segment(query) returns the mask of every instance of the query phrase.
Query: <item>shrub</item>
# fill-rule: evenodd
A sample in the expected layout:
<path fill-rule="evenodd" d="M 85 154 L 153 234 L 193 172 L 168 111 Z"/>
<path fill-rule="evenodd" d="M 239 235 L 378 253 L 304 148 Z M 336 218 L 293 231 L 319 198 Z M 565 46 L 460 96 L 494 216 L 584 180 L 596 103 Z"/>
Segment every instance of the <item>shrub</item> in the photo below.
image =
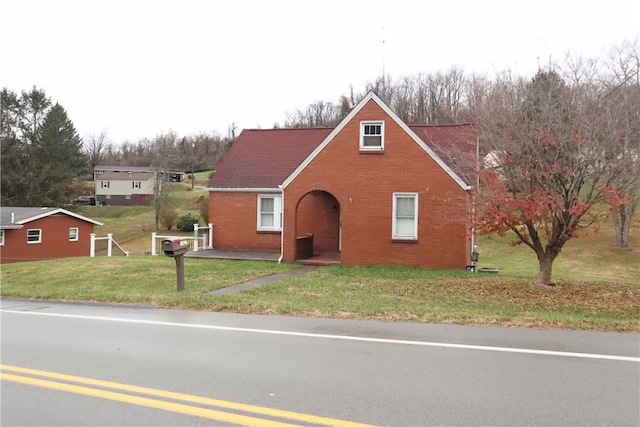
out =
<path fill-rule="evenodd" d="M 190 231 L 194 231 L 194 225 L 199 223 L 199 222 L 198 218 L 193 217 L 189 212 L 188 214 L 181 216 L 179 220 L 178 219 L 177 227 L 180 231 L 184 231 L 186 232 Z"/>
<path fill-rule="evenodd" d="M 200 216 L 204 222 L 206 226 L 209 222 L 209 199 L 208 197 L 200 196 L 202 197 L 198 200 L 199 210 Z"/>
<path fill-rule="evenodd" d="M 164 206 L 160 208 L 159 217 L 159 223 L 169 231 L 175 225 L 178 215 L 177 211 L 174 207 L 170 206 Z"/>

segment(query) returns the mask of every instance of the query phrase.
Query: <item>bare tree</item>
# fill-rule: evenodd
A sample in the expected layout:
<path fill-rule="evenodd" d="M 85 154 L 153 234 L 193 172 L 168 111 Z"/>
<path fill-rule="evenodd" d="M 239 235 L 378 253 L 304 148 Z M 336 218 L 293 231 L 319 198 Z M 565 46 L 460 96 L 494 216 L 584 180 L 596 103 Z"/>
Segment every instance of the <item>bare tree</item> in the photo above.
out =
<path fill-rule="evenodd" d="M 105 158 L 105 154 L 107 150 L 107 146 L 110 145 L 107 138 L 107 131 L 102 131 L 98 134 L 93 134 L 89 136 L 89 138 L 84 141 L 84 151 L 88 159 L 90 170 L 93 171 L 96 165 L 100 165 Z"/>
<path fill-rule="evenodd" d="M 151 167 L 153 168 L 155 177 L 154 184 L 155 227 L 155 231 L 159 231 L 160 214 L 163 207 L 168 190 L 168 180 L 169 174 L 175 166 L 178 158 L 178 152 L 176 148 L 178 137 L 174 132 L 170 131 L 169 133 L 160 135 L 155 138 L 153 142 L 154 149 L 151 160 Z"/>
<path fill-rule="evenodd" d="M 317 127 L 331 127 L 337 125 L 340 120 L 342 119 L 341 112 L 344 108 L 344 101 L 342 98 L 341 104 L 337 106 L 330 102 L 318 101 L 307 106 L 306 111 L 297 110 L 293 113 L 288 113 L 288 116 L 285 122 L 285 127 L 291 128 L 294 127 L 302 127 L 306 128 Z"/>
<path fill-rule="evenodd" d="M 601 118 L 610 123 L 610 127 L 616 138 L 612 138 L 611 144 L 605 147 L 608 159 L 625 159 L 626 171 L 617 176 L 615 184 L 621 197 L 620 203 L 612 207 L 612 217 L 617 247 L 626 248 L 629 244 L 629 234 L 632 221 L 639 201 L 640 171 L 640 51 L 637 38 L 634 42 L 626 41 L 619 46 L 613 47 L 605 64 L 606 68 L 605 75 L 602 79 L 604 85 L 608 87 L 610 93 L 607 99 L 607 108 Z"/>

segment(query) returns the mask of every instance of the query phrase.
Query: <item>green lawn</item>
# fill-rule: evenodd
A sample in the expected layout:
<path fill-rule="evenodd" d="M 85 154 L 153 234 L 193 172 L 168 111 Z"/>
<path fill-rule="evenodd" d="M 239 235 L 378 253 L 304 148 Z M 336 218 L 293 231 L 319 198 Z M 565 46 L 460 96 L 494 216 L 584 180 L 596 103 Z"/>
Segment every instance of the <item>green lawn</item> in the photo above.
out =
<path fill-rule="evenodd" d="M 632 230 L 630 249 L 621 249 L 615 248 L 611 226 L 604 226 L 601 232 L 588 237 L 570 240 L 554 263 L 552 279 L 558 280 L 603 281 L 610 282 L 636 284 L 640 285 L 640 228 L 637 223 Z M 533 250 L 524 245 L 512 246 L 513 236 L 509 235 L 503 239 L 495 235 L 490 239 L 486 237 L 481 237 L 478 244 L 480 255 L 479 267 L 494 267 L 498 269 L 501 275 L 506 274 L 513 277 L 526 278 L 536 278 L 538 273 L 538 263 Z"/>
<path fill-rule="evenodd" d="M 288 278 L 260 288 L 230 296 L 211 296 L 209 291 L 297 267 L 293 265 L 262 262 L 185 259 L 185 292 L 176 292 L 175 260 L 164 256 L 132 256 L 64 259 L 3 265 L 0 273 L 1 293 L 6 297 L 146 304 L 179 309 L 269 314 L 447 323 L 640 332 L 640 286 L 636 283 L 569 280 L 558 280 L 556 287 L 542 287 L 535 284 L 535 280 L 504 274 L 471 273 L 463 271 L 438 271 L 401 267 L 354 267 L 342 266 L 322 267 L 308 274 Z"/>
<path fill-rule="evenodd" d="M 260 262 L 185 259 L 185 292 L 177 293 L 174 260 L 163 256 L 144 256 L 150 249 L 154 218 L 153 207 L 82 207 L 80 212 L 105 224 L 95 230 L 100 237 L 113 232 L 115 239 L 133 256 L 64 259 L 1 265 L 0 277 L 1 295 L 8 297 L 146 304 L 192 310 L 227 311 L 248 313 L 376 319 L 391 321 L 443 322 L 447 323 L 622 331 L 640 332 L 640 221 L 634 222 L 630 249 L 615 249 L 611 226 L 604 224 L 600 233 L 584 238 L 571 240 L 555 262 L 553 276 L 556 287 L 536 286 L 538 265 L 534 253 L 526 246 L 512 246 L 510 237 L 477 240 L 480 256 L 479 267 L 495 267 L 499 274 L 470 273 L 465 271 L 434 271 L 402 267 L 322 267 L 308 274 L 292 277 L 260 288 L 230 296 L 211 296 L 209 291 L 297 267 L 293 265 Z M 180 207 L 179 213 L 198 216 L 198 206 L 208 194 L 205 190 L 192 190 L 186 185 L 176 185 L 169 201 Z M 180 235 L 180 232 L 160 230 L 160 234 Z"/>

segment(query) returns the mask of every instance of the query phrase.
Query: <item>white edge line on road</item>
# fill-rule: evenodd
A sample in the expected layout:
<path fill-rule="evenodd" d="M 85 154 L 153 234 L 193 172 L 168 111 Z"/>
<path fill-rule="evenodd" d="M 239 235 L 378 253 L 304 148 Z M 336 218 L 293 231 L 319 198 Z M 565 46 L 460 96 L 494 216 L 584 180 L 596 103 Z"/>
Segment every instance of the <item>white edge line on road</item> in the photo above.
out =
<path fill-rule="evenodd" d="M 302 337 L 354 341 L 390 344 L 397 344 L 417 346 L 500 352 L 528 354 L 563 357 L 569 357 L 608 360 L 640 363 L 640 357 L 619 356 L 613 355 L 569 352 L 517 348 L 445 343 L 375 338 L 309 333 L 262 329 L 245 328 L 196 324 L 187 324 L 171 322 L 144 320 L 97 316 L 76 315 L 55 313 L 16 311 L 12 310 L 0 309 L 0 312 L 7 313 L 40 316 L 45 316 L 128 323 L 201 329 L 268 334 L 276 335 Z"/>

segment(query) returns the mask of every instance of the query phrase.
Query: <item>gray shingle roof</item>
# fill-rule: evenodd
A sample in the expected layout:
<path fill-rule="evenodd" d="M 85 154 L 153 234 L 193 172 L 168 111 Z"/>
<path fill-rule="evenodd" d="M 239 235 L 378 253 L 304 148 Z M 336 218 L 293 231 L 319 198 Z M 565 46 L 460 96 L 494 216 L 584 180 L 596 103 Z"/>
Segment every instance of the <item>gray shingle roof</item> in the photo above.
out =
<path fill-rule="evenodd" d="M 0 209 L 0 229 L 22 228 L 23 224 L 36 220 L 40 218 L 59 213 L 67 215 L 98 225 L 103 225 L 102 223 L 75 213 L 66 210 L 61 208 L 45 207 L 14 207 L 2 206 Z"/>

